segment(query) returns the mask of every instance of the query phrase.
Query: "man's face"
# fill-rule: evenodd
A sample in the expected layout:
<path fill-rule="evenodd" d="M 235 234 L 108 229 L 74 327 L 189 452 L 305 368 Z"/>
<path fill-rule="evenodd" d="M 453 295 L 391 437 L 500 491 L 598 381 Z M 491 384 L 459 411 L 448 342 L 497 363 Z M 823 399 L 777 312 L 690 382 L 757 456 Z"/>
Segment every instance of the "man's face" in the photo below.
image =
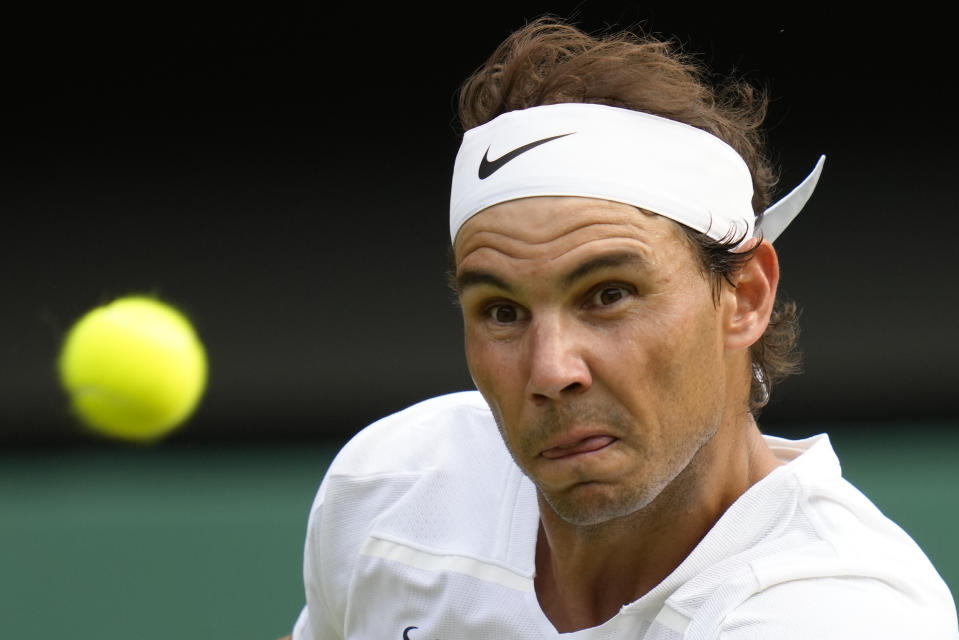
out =
<path fill-rule="evenodd" d="M 570 524 L 588 526 L 627 515 L 649 504 L 684 471 L 717 429 L 726 406 L 726 374 L 722 307 L 714 303 L 709 282 L 675 223 L 626 205 L 585 198 L 535 197 L 503 203 L 481 212 L 462 226 L 455 243 L 456 267 L 464 318 L 467 361 L 475 383 L 489 403 L 510 452 L 553 510 Z"/>

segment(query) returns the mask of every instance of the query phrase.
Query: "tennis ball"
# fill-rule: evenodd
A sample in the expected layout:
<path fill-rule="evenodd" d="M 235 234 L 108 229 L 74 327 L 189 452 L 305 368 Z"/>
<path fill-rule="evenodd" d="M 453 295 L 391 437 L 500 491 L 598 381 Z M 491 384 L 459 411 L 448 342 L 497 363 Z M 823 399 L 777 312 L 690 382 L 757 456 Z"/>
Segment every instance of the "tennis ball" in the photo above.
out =
<path fill-rule="evenodd" d="M 189 321 L 177 310 L 153 298 L 131 295 L 92 310 L 78 320 L 69 331 L 63 344 L 58 363 L 61 382 L 70 398 L 72 410 L 87 427 L 102 435 L 129 441 L 147 442 L 157 440 L 177 427 L 189 417 L 203 394 L 207 376 L 207 362 L 204 349 Z"/>

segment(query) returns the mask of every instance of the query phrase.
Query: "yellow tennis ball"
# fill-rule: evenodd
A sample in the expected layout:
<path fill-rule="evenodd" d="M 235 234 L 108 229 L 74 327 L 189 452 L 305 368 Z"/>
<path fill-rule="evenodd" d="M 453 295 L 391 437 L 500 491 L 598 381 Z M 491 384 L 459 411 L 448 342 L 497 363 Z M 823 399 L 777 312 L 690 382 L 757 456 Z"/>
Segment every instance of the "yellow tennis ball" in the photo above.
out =
<path fill-rule="evenodd" d="M 189 321 L 177 310 L 153 298 L 132 296 L 121 298 L 92 310 L 77 321 L 70 330 L 63 345 L 58 364 L 61 381 L 70 398 L 73 411 L 90 429 L 107 436 L 132 441 L 153 441 L 169 433 L 189 417 L 203 394 L 207 377 L 207 361 L 204 348 Z"/>

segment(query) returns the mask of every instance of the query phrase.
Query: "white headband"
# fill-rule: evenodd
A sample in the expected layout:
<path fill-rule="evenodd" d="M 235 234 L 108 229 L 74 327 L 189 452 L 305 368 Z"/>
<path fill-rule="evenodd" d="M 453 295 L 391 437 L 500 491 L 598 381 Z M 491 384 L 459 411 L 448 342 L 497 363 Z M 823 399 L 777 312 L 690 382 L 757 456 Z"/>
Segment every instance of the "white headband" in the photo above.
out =
<path fill-rule="evenodd" d="M 760 233 L 772 242 L 791 221 L 813 193 L 825 158 L 821 157 L 811 174 L 799 186 L 765 212 L 759 229 L 754 229 L 755 216 L 751 204 L 753 192 L 750 170 L 737 152 L 720 139 L 700 129 L 676 121 L 636 111 L 596 104 L 564 103 L 508 112 L 465 133 L 454 166 L 450 205 L 450 232 L 452 241 L 463 224 L 476 213 L 501 202 L 532 196 L 583 196 L 625 203 L 665 216 L 717 240 L 748 239 Z"/>

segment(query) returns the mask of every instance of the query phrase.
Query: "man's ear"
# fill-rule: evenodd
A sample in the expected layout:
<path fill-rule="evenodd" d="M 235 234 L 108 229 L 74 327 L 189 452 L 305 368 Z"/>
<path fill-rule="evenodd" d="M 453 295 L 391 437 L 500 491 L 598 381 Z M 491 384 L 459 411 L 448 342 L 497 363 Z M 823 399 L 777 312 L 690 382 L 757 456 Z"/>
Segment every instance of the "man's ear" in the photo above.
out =
<path fill-rule="evenodd" d="M 779 277 L 778 257 L 771 243 L 764 239 L 756 248 L 752 256 L 732 278 L 736 286 L 727 290 L 727 299 L 730 303 L 727 308 L 726 317 L 726 349 L 731 350 L 747 349 L 761 337 L 766 329 L 772 311 L 777 289 Z"/>

